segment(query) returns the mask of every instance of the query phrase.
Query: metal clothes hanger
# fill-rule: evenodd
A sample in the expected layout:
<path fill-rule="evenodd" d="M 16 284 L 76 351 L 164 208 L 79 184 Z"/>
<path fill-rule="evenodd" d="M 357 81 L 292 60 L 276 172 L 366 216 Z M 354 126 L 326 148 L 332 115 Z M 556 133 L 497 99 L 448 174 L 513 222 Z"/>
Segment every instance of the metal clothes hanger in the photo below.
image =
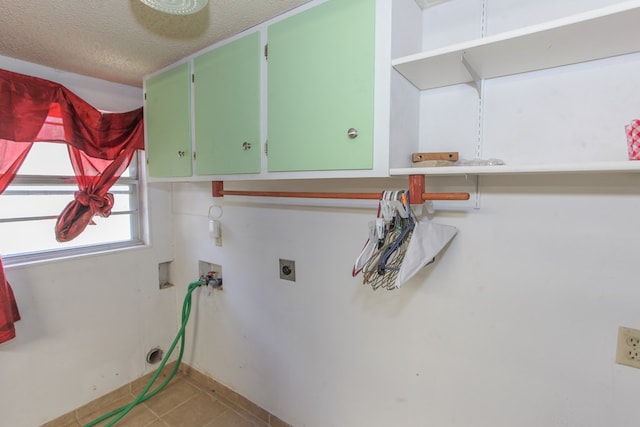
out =
<path fill-rule="evenodd" d="M 374 290 L 383 287 L 390 289 L 395 288 L 395 280 L 403 260 L 409 240 L 415 224 L 415 220 L 411 211 L 409 203 L 408 192 L 401 190 L 390 192 L 384 192 L 380 201 L 380 211 L 385 219 L 385 230 L 384 239 L 378 241 L 378 248 L 370 257 L 361 270 L 363 274 L 363 283 L 371 285 Z"/>

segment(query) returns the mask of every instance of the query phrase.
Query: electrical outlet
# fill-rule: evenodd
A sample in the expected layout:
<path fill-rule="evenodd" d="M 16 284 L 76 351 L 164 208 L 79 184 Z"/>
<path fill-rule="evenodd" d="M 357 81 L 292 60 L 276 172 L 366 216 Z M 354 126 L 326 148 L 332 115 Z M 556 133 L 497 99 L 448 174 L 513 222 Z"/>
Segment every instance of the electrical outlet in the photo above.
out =
<path fill-rule="evenodd" d="M 289 280 L 295 282 L 296 278 L 295 277 L 295 261 L 291 260 L 280 259 L 279 261 L 280 275 L 280 279 Z"/>
<path fill-rule="evenodd" d="M 640 330 L 619 326 L 618 335 L 616 359 L 616 363 L 638 368 L 640 368 Z"/>

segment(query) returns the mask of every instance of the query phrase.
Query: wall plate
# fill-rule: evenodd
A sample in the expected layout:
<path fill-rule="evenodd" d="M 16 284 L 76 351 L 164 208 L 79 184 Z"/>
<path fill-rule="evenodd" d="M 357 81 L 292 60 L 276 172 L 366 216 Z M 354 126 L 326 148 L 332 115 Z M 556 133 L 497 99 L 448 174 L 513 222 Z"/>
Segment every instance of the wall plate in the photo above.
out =
<path fill-rule="evenodd" d="M 295 261 L 291 260 L 280 259 L 279 262 L 280 279 L 287 280 L 295 282 L 296 278 L 295 273 Z"/>
<path fill-rule="evenodd" d="M 616 358 L 616 363 L 638 368 L 640 368 L 640 330 L 620 326 L 618 332 L 618 336 Z"/>

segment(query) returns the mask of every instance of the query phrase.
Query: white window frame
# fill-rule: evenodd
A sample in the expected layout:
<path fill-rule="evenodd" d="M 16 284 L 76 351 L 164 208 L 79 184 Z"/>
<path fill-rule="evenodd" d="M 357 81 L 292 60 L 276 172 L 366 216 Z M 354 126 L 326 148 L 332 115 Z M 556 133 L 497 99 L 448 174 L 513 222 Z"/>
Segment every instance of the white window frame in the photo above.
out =
<path fill-rule="evenodd" d="M 132 240 L 109 243 L 98 243 L 79 246 L 50 249 L 38 251 L 14 254 L 2 254 L 2 261 L 5 266 L 20 265 L 64 259 L 143 247 L 148 244 L 148 215 L 146 201 L 146 175 L 143 162 L 144 156 L 142 152 L 138 151 L 133 156 L 130 167 L 132 171 L 131 176 L 121 176 L 111 188 L 121 185 L 131 186 L 130 199 L 131 210 L 120 210 L 116 204 L 113 209 L 110 216 L 126 214 L 132 214 L 131 229 Z M 63 185 L 76 184 L 76 176 L 50 175 L 20 175 L 18 170 L 18 174 L 0 197 L 6 194 L 19 194 L 23 191 L 18 188 L 22 185 Z M 39 216 L 37 217 L 25 217 L 6 219 L 0 218 L 0 222 L 12 222 L 49 219 L 54 219 L 58 216 Z M 77 187 L 73 190 L 64 189 L 54 194 L 68 194 L 71 202 Z M 35 195 L 52 193 L 45 191 L 33 191 L 25 190 L 25 194 Z"/>

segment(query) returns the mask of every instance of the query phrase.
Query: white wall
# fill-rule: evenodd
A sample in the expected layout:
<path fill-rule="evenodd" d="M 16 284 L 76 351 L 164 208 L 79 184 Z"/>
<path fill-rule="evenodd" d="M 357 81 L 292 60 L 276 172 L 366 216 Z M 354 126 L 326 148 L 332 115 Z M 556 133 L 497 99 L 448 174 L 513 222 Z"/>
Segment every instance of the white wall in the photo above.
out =
<path fill-rule="evenodd" d="M 174 187 L 176 254 L 174 281 L 183 285 L 196 275 L 198 259 L 223 265 L 224 291 L 200 292 L 190 336 L 189 362 L 295 426 L 318 427 L 336 426 L 561 427 L 637 426 L 637 393 L 640 388 L 640 370 L 614 364 L 618 325 L 640 328 L 639 291 L 637 273 L 638 234 L 636 226 L 640 205 L 640 174 L 582 174 L 570 175 L 481 177 L 480 210 L 471 203 L 439 203 L 435 221 L 457 226 L 459 233 L 440 259 L 399 291 L 373 291 L 350 276 L 352 265 L 367 236 L 367 222 L 376 215 L 374 206 L 364 209 L 286 205 L 245 198 L 211 199 L 209 184 L 181 184 Z M 484 118 L 484 154 L 521 162 L 542 152 L 568 157 L 567 143 L 576 149 L 576 160 L 624 159 L 627 153 L 623 125 L 640 116 L 640 57 L 632 56 L 487 82 Z M 474 156 L 477 130 L 477 94 L 467 86 L 437 90 L 423 95 L 421 150 L 458 150 L 465 156 Z M 514 1 L 489 2 L 516 19 L 507 23 L 489 19 L 491 28 L 505 28 L 534 16 L 550 19 L 573 12 L 548 1 L 535 5 Z M 431 9 L 458 30 L 473 10 L 460 7 L 467 1 L 455 0 Z M 207 237 L 207 209 L 213 203 L 224 203 L 222 248 Z M 278 279 L 278 257 L 296 260 L 296 284 Z M 428 179 L 442 191 L 460 179 Z M 358 184 L 377 192 L 386 184 L 367 180 Z M 304 183 L 272 183 L 278 190 L 305 187 Z M 353 182 L 331 182 L 324 186 L 328 192 Z M 577 13 L 584 3 L 566 1 L 563 5 Z M 250 190 L 256 183 L 228 184 Z M 613 3 L 590 1 L 589 8 Z M 440 33 L 441 41 L 457 37 Z"/>
<path fill-rule="evenodd" d="M 373 204 L 363 208 L 283 205 L 245 198 L 226 198 L 223 202 L 223 247 L 216 247 L 207 234 L 207 210 L 213 202 L 209 183 L 173 185 L 175 257 L 170 273 L 177 289 L 158 293 L 155 282 L 159 248 L 9 270 L 24 319 L 18 323 L 18 339 L 0 347 L 0 411 L 9 426 L 30 426 L 62 413 L 140 375 L 146 369 L 141 359 L 149 343 L 167 343 L 175 331 L 176 307 L 181 303 L 187 283 L 197 278 L 198 259 L 223 265 L 224 291 L 197 290 L 188 336 L 187 361 L 297 427 L 358 426 L 529 427 L 628 427 L 635 426 L 640 370 L 614 364 L 617 326 L 640 327 L 636 221 L 640 207 L 640 176 L 632 174 L 563 175 L 482 177 L 480 209 L 441 202 L 435 221 L 457 226 L 460 232 L 439 260 L 398 291 L 373 291 L 351 276 L 352 265 L 366 238 L 368 221 L 376 214 Z M 557 135 L 585 137 L 607 150 L 624 153 L 624 136 L 615 129 L 640 114 L 637 56 L 495 81 L 488 85 L 485 137 L 490 151 L 499 152 L 527 139 L 529 132 L 514 136 L 507 132 L 519 123 L 537 131 L 528 142 L 552 150 L 563 141 Z M 422 115 L 423 149 L 439 150 L 435 140 L 451 148 L 476 132 L 474 92 L 467 87 L 436 91 L 422 99 L 425 108 L 439 100 L 439 109 Z M 278 257 L 296 260 L 297 282 L 278 279 Z M 169 193 L 166 187 L 153 188 L 152 213 L 162 216 Z M 359 191 L 402 185 L 403 180 L 357 182 Z M 430 118 L 457 106 L 454 128 Z M 262 187 L 307 188 L 311 183 L 266 183 Z M 329 191 L 355 183 L 331 181 L 314 185 Z M 622 82 L 629 90 L 619 104 L 607 94 L 619 93 Z M 453 0 L 431 9 L 458 8 L 463 0 Z M 168 220 L 153 221 L 156 231 L 167 231 Z M 450 185 L 447 179 L 433 180 L 441 190 Z M 232 184 L 237 188 L 259 187 L 249 182 Z M 556 16 L 542 9 L 536 13 L 548 19 Z M 447 94 L 469 107 L 447 102 Z M 505 102 L 515 99 L 512 110 L 505 109 Z M 595 137 L 581 126 L 594 126 Z M 567 121 L 557 116 L 571 111 Z M 460 144 L 461 153 L 474 151 Z M 161 242 L 171 245 L 167 233 Z"/>
<path fill-rule="evenodd" d="M 16 325 L 17 338 L 0 346 L 0 426 L 32 427 L 53 419 L 135 379 L 152 369 L 145 362 L 146 352 L 158 345 L 167 349 L 177 330 L 176 294 L 174 289 L 159 291 L 158 286 L 158 262 L 170 260 L 172 252 L 170 204 L 171 185 L 154 185 L 149 188 L 149 202 L 153 207 L 151 221 L 152 245 L 134 250 L 31 265 L 7 267 L 7 276 L 14 290 L 22 318 Z M 138 107 L 143 103 L 140 89 L 111 83 L 62 72 L 0 56 L 1 68 L 60 82 L 98 108 L 115 111 L 127 111 Z"/>
<path fill-rule="evenodd" d="M 484 179 L 481 210 L 439 211 L 434 220 L 459 227 L 459 233 L 439 261 L 398 291 L 373 291 L 350 276 L 352 264 L 366 238 L 366 224 L 375 214 L 375 208 L 361 210 L 278 206 L 224 199 L 223 246 L 219 248 L 207 237 L 207 208 L 213 201 L 208 184 L 182 184 L 176 187 L 174 203 L 176 232 L 176 283 L 185 283 L 194 277 L 198 259 L 223 265 L 224 291 L 200 292 L 188 340 L 192 343 L 187 361 L 295 426 L 505 426 L 634 426 L 640 371 L 614 364 L 618 324 L 640 328 L 640 289 L 637 285 L 637 232 L 633 229 L 640 207 L 640 175 L 590 175 L 565 177 L 496 177 Z M 278 279 L 278 257 L 296 260 L 297 280 L 294 284 Z"/>

